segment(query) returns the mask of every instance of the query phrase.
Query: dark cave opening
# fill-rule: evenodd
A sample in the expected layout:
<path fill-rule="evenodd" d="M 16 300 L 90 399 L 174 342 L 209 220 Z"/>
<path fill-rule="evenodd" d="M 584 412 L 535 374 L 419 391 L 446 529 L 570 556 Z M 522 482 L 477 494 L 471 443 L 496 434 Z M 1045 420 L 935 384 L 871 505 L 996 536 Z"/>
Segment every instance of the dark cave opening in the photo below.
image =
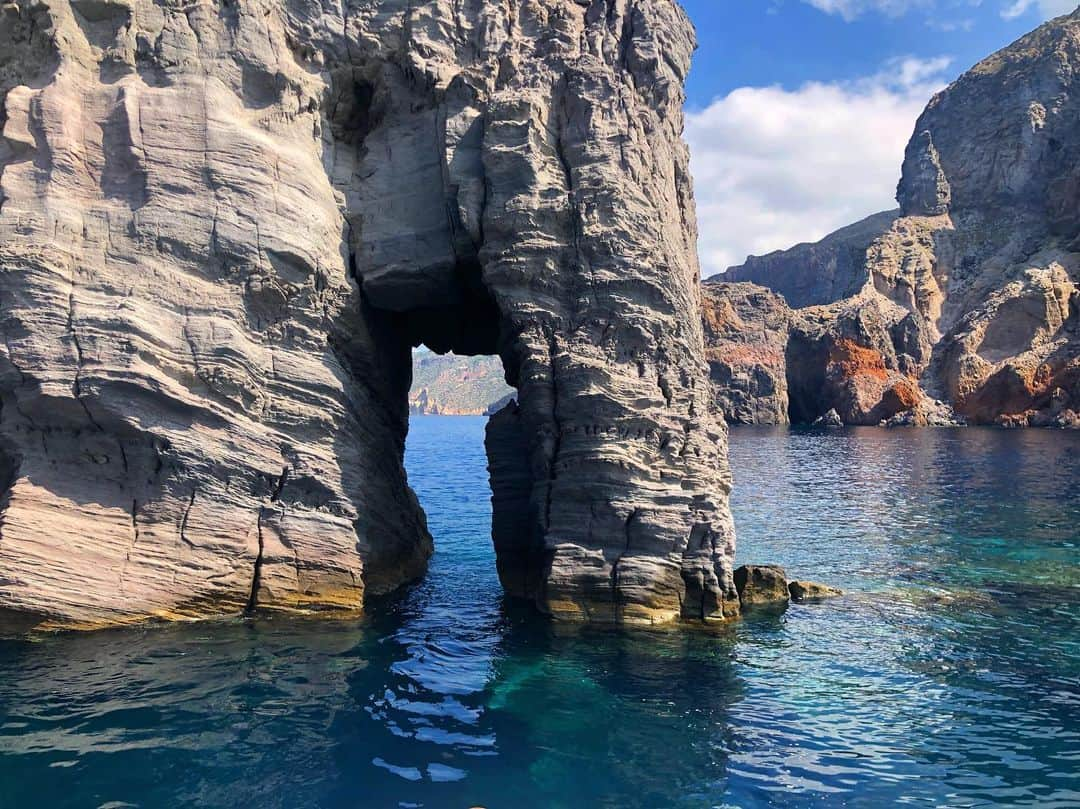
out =
<path fill-rule="evenodd" d="M 395 397 L 405 398 L 411 389 L 417 356 L 427 352 L 438 357 L 478 358 L 485 357 L 498 358 L 497 370 L 506 387 L 517 389 L 519 370 L 511 336 L 505 326 L 505 319 L 494 297 L 484 282 L 481 263 L 474 258 L 458 260 L 450 271 L 432 274 L 419 273 L 417 278 L 364 279 L 355 273 L 355 263 L 351 270 L 360 284 L 366 319 L 371 325 L 395 378 Z M 497 366 L 489 362 L 486 370 L 490 373 Z"/>
<path fill-rule="evenodd" d="M 410 418 L 423 414 L 469 411 L 473 416 L 486 416 L 483 439 L 492 504 L 492 529 L 500 578 L 509 595 L 524 595 L 533 588 L 525 579 L 539 576 L 535 550 L 542 541 L 542 527 L 533 512 L 534 442 L 519 402 L 522 349 L 504 308 L 486 282 L 480 255 L 483 227 L 465 222 L 451 166 L 443 162 L 439 176 L 428 170 L 435 162 L 407 166 L 407 190 L 398 187 L 392 170 L 386 170 L 388 154 L 395 144 L 387 135 L 403 112 L 391 103 L 391 94 L 406 92 L 411 79 L 392 65 L 372 62 L 334 72 L 326 102 L 331 136 L 342 148 L 340 172 L 362 181 L 346 193 L 346 232 L 349 273 L 359 288 L 363 323 L 374 345 L 363 361 L 375 363 L 374 375 L 383 380 L 376 395 L 397 435 L 399 457 L 404 465 Z M 418 403 L 414 385 L 420 361 L 449 368 L 449 382 L 482 363 L 493 390 L 500 391 L 487 402 L 433 406 L 428 397 Z M 364 206 L 363 199 L 389 200 L 381 207 Z M 371 571 L 396 564 L 372 559 Z M 408 113 L 418 117 L 423 114 L 423 103 Z M 424 536 L 419 544 L 430 549 L 432 541 Z M 401 221 L 395 221 L 391 211 L 399 211 Z M 438 380 L 444 391 L 447 377 Z M 459 155 L 470 151 L 463 145 Z"/>
<path fill-rule="evenodd" d="M 790 424 L 803 425 L 812 424 L 825 413 L 822 403 L 822 395 L 826 381 L 825 374 L 825 365 L 819 344 L 798 333 L 792 333 L 787 344 L 785 361 L 788 392 L 788 412 Z"/>
<path fill-rule="evenodd" d="M 426 346 L 437 354 L 453 353 L 462 356 L 496 355 L 503 356 L 501 327 L 502 315 L 494 298 L 482 280 L 482 266 L 476 258 L 459 259 L 454 267 L 443 301 L 406 309 L 395 314 L 395 325 L 403 339 L 412 347 Z"/>
<path fill-rule="evenodd" d="M 366 138 L 381 123 L 389 104 L 389 95 L 381 74 L 382 69 L 377 64 L 359 67 L 340 68 L 332 73 L 326 106 L 332 133 L 336 141 L 362 149 Z"/>

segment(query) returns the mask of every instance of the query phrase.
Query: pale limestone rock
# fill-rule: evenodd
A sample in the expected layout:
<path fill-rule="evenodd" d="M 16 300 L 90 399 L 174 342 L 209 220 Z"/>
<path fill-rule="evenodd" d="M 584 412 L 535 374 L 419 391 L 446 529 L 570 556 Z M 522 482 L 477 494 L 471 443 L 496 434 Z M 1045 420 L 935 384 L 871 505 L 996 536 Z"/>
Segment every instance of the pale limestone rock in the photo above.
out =
<path fill-rule="evenodd" d="M 535 552 L 523 594 L 559 618 L 641 622 L 720 618 L 737 612 L 725 433 L 711 416 L 700 319 L 694 207 L 682 131 L 683 83 L 694 44 L 691 25 L 671 0 L 373 1 L 343 6 L 275 0 L 175 5 L 142 0 L 17 0 L 0 8 L 0 332 L 0 442 L 6 486 L 0 518 L 0 610 L 37 616 L 45 625 L 85 626 L 234 613 L 246 609 L 359 609 L 366 594 L 385 592 L 423 573 L 432 543 L 402 467 L 411 346 L 423 341 L 437 351 L 500 354 L 520 397 L 511 439 L 524 462 L 505 472 L 498 446 L 491 448 L 495 495 L 529 505 L 516 535 L 495 537 L 501 554 L 519 541 Z"/>

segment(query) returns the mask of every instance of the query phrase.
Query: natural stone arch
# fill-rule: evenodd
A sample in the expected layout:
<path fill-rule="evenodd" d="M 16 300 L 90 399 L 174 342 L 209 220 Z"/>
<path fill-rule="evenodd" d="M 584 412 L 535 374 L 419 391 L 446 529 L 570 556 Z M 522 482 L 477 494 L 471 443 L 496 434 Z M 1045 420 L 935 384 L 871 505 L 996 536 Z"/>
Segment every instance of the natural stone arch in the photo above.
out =
<path fill-rule="evenodd" d="M 166 0 L 48 1 L 46 14 L 20 2 L 20 20 L 36 13 L 59 54 L 54 64 L 3 65 L 5 151 L 0 152 L 0 301 L 4 347 L 0 371 L 0 435 L 13 468 L 0 527 L 0 606 L 55 624 L 93 626 L 158 617 L 191 617 L 250 609 L 359 609 L 366 594 L 386 592 L 423 573 L 432 542 L 402 469 L 411 346 L 499 355 L 521 402 L 493 418 L 488 432 L 500 572 L 507 589 L 558 617 L 603 621 L 718 619 L 735 613 L 725 434 L 711 417 L 700 325 L 694 213 L 682 128 L 682 84 L 693 46 L 692 27 L 670 0 L 468 0 L 464 3 L 369 0 L 337 6 L 285 0 L 175 6 Z"/>

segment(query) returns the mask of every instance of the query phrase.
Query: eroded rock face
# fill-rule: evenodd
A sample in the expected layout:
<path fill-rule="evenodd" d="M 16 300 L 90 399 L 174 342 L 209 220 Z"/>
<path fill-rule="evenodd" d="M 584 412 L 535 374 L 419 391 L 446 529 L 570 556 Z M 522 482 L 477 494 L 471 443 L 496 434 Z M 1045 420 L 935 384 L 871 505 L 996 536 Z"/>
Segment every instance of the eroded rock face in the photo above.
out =
<path fill-rule="evenodd" d="M 707 350 L 717 409 L 732 423 L 783 424 L 790 422 L 812 424 L 833 411 L 842 424 L 875 425 L 922 406 L 926 398 L 919 386 L 918 376 L 929 360 L 930 348 L 921 317 L 871 290 L 829 305 L 791 309 L 781 296 L 757 285 L 711 281 L 704 284 L 704 316 Z"/>
<path fill-rule="evenodd" d="M 719 618 L 737 611 L 724 432 L 711 418 L 700 320 L 694 208 L 682 132 L 682 85 L 694 44 L 690 23 L 670 0 L 529 0 L 521 3 L 381 0 L 342 6 L 274 0 L 179 6 L 147 0 L 22 0 L 4 5 L 0 61 L 0 331 L 0 441 L 5 488 L 0 535 L 0 609 L 36 616 L 50 625 L 100 626 L 153 617 L 183 618 L 253 609 L 350 609 L 423 573 L 432 542 L 402 469 L 411 347 L 500 356 L 521 403 L 488 433 L 495 495 L 529 506 L 496 541 L 501 553 L 531 559 L 527 577 L 504 577 L 506 587 L 559 617 L 615 621 Z M 525 463 L 504 464 L 503 435 Z"/>
<path fill-rule="evenodd" d="M 788 581 L 784 569 L 774 565 L 744 565 L 735 570 L 734 579 L 743 609 L 758 606 L 785 605 L 790 599 Z"/>
<path fill-rule="evenodd" d="M 950 408 L 969 423 L 1017 426 L 1072 426 L 1080 409 L 1080 292 L 1080 128 L 1080 92 L 1072 87 L 1080 57 L 1080 14 L 1080 10 L 1048 23 L 975 67 L 930 101 L 908 146 L 897 196 L 902 211 L 879 214 L 816 243 L 754 259 L 720 277 L 728 281 L 750 281 L 783 294 L 795 309 L 790 318 L 786 373 L 792 420 L 811 422 L 833 408 L 847 424 L 922 424 L 951 422 Z M 712 296 L 740 298 L 739 284 L 711 284 Z M 748 331 L 745 342 L 772 350 L 772 340 Z M 721 390 L 721 404 L 733 394 Z"/>
<path fill-rule="evenodd" d="M 1071 272 L 1055 259 L 1031 262 L 1036 265 L 994 291 L 955 325 L 935 356 L 934 370 L 958 411 L 974 423 L 996 423 L 1005 426 L 1076 426 L 1074 413 L 1080 409 L 1080 298 L 1076 281 L 1080 255 L 1074 254 L 1069 262 Z"/>
<path fill-rule="evenodd" d="M 711 381 L 716 392 L 716 407 L 729 423 L 752 424 L 782 424 L 788 421 L 789 404 L 785 354 L 794 314 L 780 295 L 768 289 L 747 283 L 715 284 L 703 284 L 703 319 Z"/>
<path fill-rule="evenodd" d="M 831 234 L 820 242 L 800 245 L 760 257 L 752 256 L 742 265 L 730 268 L 715 279 L 727 282 L 747 282 L 767 287 L 783 296 L 788 305 L 795 308 L 828 304 L 856 294 L 865 286 L 867 252 L 884 231 L 899 217 L 899 210 L 876 214 Z"/>
<path fill-rule="evenodd" d="M 856 296 L 830 305 L 799 310 L 792 319 L 794 324 L 787 348 L 787 372 L 793 420 L 800 423 L 812 423 L 830 411 L 835 411 L 844 425 L 874 425 L 916 407 L 924 397 L 918 382 L 918 374 L 929 359 L 930 347 L 922 338 L 921 318 L 870 290 Z"/>

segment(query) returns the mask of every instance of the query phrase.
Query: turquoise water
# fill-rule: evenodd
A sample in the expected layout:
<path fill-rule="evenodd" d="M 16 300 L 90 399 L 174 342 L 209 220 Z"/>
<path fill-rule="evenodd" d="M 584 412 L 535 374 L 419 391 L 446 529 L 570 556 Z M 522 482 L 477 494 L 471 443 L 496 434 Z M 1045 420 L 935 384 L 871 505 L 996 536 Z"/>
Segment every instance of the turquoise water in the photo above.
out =
<path fill-rule="evenodd" d="M 364 623 L 261 619 L 0 642 L 0 807 L 514 807 L 559 807 L 1080 806 L 1080 434 L 978 430 L 850 430 L 820 433 L 738 428 L 732 433 L 732 462 L 739 480 L 734 504 L 743 560 L 783 563 L 793 573 L 847 588 L 843 599 L 747 619 L 718 634 L 687 631 L 601 631 L 553 626 L 531 612 L 502 604 L 490 546 L 482 418 L 416 419 L 409 444 L 410 477 L 430 515 L 437 550 L 427 580 L 375 606 Z"/>

